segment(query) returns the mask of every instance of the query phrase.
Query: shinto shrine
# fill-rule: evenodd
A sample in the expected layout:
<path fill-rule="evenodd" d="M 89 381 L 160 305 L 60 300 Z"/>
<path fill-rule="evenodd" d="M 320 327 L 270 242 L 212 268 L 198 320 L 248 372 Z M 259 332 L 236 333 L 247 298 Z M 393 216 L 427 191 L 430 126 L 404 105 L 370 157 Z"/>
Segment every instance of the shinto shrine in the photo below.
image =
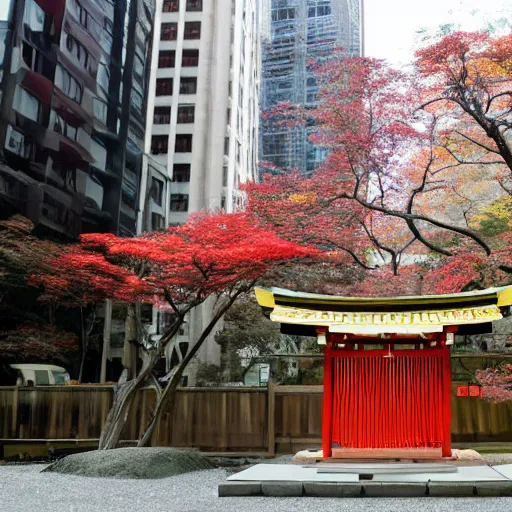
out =
<path fill-rule="evenodd" d="M 450 437 L 452 392 L 450 350 L 455 334 L 480 334 L 492 331 L 492 321 L 501 319 L 512 303 L 512 286 L 447 295 L 409 296 L 382 298 L 345 297 L 296 292 L 280 288 L 256 289 L 256 297 L 261 307 L 270 314 L 270 319 L 281 324 L 281 333 L 302 336 L 316 336 L 319 344 L 324 345 L 324 381 L 322 435 L 323 458 L 433 458 L 451 457 L 451 441 Z"/>

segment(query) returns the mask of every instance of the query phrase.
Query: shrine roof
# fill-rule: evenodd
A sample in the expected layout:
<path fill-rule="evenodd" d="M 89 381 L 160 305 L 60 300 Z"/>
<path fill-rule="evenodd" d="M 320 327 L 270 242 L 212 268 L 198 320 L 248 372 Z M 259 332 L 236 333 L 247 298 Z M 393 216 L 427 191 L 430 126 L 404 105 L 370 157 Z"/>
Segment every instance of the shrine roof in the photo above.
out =
<path fill-rule="evenodd" d="M 270 319 L 281 324 L 291 324 L 314 327 L 328 327 L 329 331 L 336 332 L 372 334 L 383 333 L 413 333 L 442 332 L 445 326 L 488 323 L 502 318 L 501 307 L 512 305 L 512 286 L 468 292 L 438 295 L 404 296 L 379 298 L 365 297 L 346 297 L 300 292 L 279 288 L 259 288 L 255 290 L 258 302 L 264 310 L 270 311 Z"/>

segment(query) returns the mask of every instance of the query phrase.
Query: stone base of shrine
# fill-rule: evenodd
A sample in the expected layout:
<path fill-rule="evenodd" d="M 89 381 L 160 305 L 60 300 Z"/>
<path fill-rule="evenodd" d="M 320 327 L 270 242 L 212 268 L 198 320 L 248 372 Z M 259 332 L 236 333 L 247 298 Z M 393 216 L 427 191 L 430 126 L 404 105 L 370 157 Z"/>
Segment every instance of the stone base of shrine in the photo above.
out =
<path fill-rule="evenodd" d="M 220 497 L 234 496 L 305 497 L 438 497 L 473 497 L 512 496 L 512 464 L 491 467 L 484 464 L 465 465 L 455 461 L 440 463 L 385 463 L 381 461 L 374 463 L 358 463 L 352 462 L 339 464 L 339 471 L 334 466 L 333 459 L 329 459 L 329 464 L 324 463 L 300 465 L 294 464 L 258 464 L 231 476 L 223 483 L 219 485 L 218 492 Z"/>
<path fill-rule="evenodd" d="M 323 461 L 332 463 L 349 461 L 360 462 L 366 462 L 374 460 L 395 462 L 399 461 L 404 462 L 429 462 L 456 461 L 460 463 L 464 461 L 470 464 L 485 464 L 485 462 L 479 453 L 474 450 L 469 449 L 461 450 L 456 449 L 452 450 L 452 456 L 443 458 L 440 449 L 421 448 L 377 449 L 366 450 L 362 449 L 340 448 L 332 448 L 332 458 L 324 459 L 322 450 L 304 450 L 297 452 L 290 462 L 293 464 L 315 464 Z"/>

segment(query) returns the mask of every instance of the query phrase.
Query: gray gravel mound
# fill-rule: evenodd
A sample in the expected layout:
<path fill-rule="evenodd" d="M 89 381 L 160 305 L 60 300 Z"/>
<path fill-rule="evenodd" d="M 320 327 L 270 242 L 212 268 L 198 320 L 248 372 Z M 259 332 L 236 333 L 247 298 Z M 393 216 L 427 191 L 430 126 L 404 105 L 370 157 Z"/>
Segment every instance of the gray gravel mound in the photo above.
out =
<path fill-rule="evenodd" d="M 120 448 L 113 450 L 99 450 L 69 455 L 49 466 L 44 471 L 91 477 L 103 477 L 137 479 L 153 479 L 164 478 L 194 471 L 214 468 L 213 464 L 198 451 L 155 447 L 153 448 Z"/>

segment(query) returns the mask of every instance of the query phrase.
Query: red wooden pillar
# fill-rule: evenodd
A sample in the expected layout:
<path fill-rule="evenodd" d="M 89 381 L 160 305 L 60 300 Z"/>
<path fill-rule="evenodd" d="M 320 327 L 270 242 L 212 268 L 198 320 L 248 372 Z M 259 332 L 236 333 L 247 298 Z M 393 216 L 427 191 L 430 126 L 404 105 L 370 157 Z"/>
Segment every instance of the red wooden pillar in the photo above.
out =
<path fill-rule="evenodd" d="M 332 438 L 332 416 L 333 394 L 333 355 L 329 338 L 324 351 L 324 381 L 322 423 L 322 440 L 323 458 L 327 458 L 331 456 Z"/>
<path fill-rule="evenodd" d="M 451 405 L 452 397 L 452 382 L 451 369 L 450 346 L 443 346 L 444 353 L 443 356 L 443 391 L 442 389 L 443 397 L 443 429 L 442 452 L 442 457 L 451 457 L 451 431 L 452 409 Z"/>

